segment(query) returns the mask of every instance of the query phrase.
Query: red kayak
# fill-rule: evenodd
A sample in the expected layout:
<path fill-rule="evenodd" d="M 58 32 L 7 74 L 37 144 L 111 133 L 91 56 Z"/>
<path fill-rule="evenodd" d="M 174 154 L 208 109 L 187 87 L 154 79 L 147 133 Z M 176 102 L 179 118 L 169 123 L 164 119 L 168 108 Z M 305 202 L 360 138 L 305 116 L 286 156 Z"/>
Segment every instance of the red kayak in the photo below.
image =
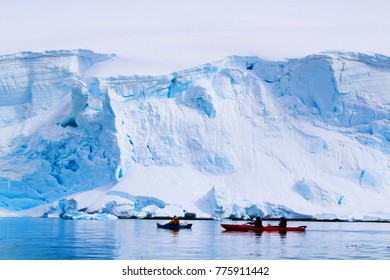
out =
<path fill-rule="evenodd" d="M 266 226 L 261 228 L 246 224 L 221 224 L 222 227 L 228 231 L 246 231 L 263 232 L 268 231 L 266 232 L 273 231 L 277 231 L 281 232 L 290 231 L 301 232 L 305 231 L 306 227 L 306 226 L 293 227 L 281 228 L 277 226 Z"/>

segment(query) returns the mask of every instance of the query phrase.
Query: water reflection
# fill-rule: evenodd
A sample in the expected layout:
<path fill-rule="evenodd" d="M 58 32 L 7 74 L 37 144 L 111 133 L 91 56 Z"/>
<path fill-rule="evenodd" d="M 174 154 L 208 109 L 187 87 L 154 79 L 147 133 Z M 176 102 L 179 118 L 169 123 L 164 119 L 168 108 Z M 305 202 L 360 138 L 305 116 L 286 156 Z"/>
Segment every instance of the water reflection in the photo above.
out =
<path fill-rule="evenodd" d="M 2 250 L 0 253 L 0 259 L 34 259 L 38 260 L 45 259 L 101 259 L 103 251 L 106 259 L 114 259 L 118 256 L 115 254 L 117 246 L 115 235 L 111 230 L 112 224 L 106 222 L 96 221 L 69 221 L 57 219 L 0 219 L 2 242 L 9 246 L 9 250 Z"/>
<path fill-rule="evenodd" d="M 287 232 L 285 231 L 279 231 L 279 234 L 281 238 L 285 238 L 287 234 Z"/>
<path fill-rule="evenodd" d="M 263 233 L 261 232 L 257 232 L 259 233 L 255 233 L 255 235 L 257 239 L 261 238 L 261 237 Z"/>
<path fill-rule="evenodd" d="M 304 259 L 390 259 L 390 224 L 346 223 L 308 223 L 308 230 L 304 232 L 225 232 L 220 225 L 220 221 L 194 221 L 192 229 L 183 229 L 174 231 L 157 228 L 156 221 L 148 220 L 88 221 L 70 221 L 54 219 L 27 219 L 1 218 L 0 223 L 0 259 Z"/>

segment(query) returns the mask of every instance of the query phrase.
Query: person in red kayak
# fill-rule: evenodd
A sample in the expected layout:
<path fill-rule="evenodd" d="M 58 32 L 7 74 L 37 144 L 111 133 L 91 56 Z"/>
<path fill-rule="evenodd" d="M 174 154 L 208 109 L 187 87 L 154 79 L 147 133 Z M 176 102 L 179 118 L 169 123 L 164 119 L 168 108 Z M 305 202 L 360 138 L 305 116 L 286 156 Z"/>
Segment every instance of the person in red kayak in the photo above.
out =
<path fill-rule="evenodd" d="M 286 218 L 282 217 L 281 217 L 279 225 L 280 228 L 287 228 L 287 222 Z"/>
<path fill-rule="evenodd" d="M 179 225 L 180 223 L 179 218 L 175 215 L 173 218 L 168 224 L 175 225 Z"/>
<path fill-rule="evenodd" d="M 259 216 L 257 217 L 256 218 L 254 222 L 249 222 L 248 224 L 254 225 L 254 227 L 261 228 L 263 228 L 263 226 L 261 218 Z"/>

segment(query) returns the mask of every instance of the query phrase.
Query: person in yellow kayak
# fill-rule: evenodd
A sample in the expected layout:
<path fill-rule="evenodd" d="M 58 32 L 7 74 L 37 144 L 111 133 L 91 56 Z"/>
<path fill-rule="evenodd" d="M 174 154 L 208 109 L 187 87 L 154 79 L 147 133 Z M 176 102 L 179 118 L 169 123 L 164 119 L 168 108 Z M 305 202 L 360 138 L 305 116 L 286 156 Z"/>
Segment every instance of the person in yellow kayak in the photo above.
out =
<path fill-rule="evenodd" d="M 180 223 L 179 218 L 175 215 L 173 218 L 168 224 L 175 225 L 179 225 Z"/>

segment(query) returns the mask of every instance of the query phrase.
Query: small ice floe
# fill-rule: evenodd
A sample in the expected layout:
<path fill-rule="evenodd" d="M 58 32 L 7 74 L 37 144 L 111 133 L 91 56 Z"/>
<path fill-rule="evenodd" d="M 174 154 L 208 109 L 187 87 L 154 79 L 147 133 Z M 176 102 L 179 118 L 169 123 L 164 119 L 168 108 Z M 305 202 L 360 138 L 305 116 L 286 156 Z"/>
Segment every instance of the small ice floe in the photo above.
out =
<path fill-rule="evenodd" d="M 71 220 L 114 220 L 118 219 L 117 217 L 111 214 L 103 213 L 89 214 L 84 212 L 74 211 L 71 211 L 67 212 L 62 215 L 61 216 L 62 219 Z"/>

